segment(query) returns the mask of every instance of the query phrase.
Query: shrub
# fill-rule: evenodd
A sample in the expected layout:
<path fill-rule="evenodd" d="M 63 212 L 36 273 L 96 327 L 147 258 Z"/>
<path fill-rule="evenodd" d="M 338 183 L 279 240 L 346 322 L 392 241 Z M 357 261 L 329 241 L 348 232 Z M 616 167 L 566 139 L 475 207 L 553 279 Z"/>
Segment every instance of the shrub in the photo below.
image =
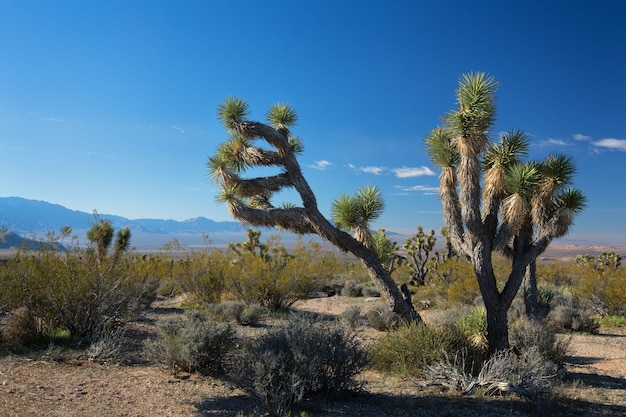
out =
<path fill-rule="evenodd" d="M 37 321 L 43 335 L 51 334 L 59 329 L 66 329 L 72 337 L 88 337 L 104 326 L 117 326 L 129 320 L 136 318 L 153 296 L 158 284 L 141 259 L 136 259 L 129 255 L 120 255 L 114 258 L 99 259 L 93 249 L 60 253 L 44 250 L 36 252 L 21 251 L 0 270 L 0 304 L 11 310 L 25 305 Z"/>
<path fill-rule="evenodd" d="M 290 306 L 299 299 L 307 298 L 314 294 L 332 279 L 337 268 L 337 261 L 331 253 L 325 251 L 320 245 L 313 243 L 306 245 L 297 243 L 292 254 L 287 254 L 283 247 L 270 244 L 266 256 L 260 256 L 254 253 L 248 252 L 237 254 L 237 258 L 231 265 L 228 282 L 230 291 L 247 305 L 257 304 L 275 311 Z"/>
<path fill-rule="evenodd" d="M 210 305 L 209 308 L 210 314 L 220 321 L 234 321 L 239 324 L 245 326 L 254 326 L 258 324 L 265 309 L 258 305 L 245 306 L 244 304 L 236 302 L 229 301 L 214 305 Z"/>
<path fill-rule="evenodd" d="M 354 334 L 342 328 L 312 321 L 310 317 L 298 316 L 290 318 L 287 323 L 280 325 L 244 346 L 242 357 L 236 362 L 232 373 L 234 381 L 243 389 L 255 397 L 266 410 L 275 415 L 284 415 L 294 403 L 309 395 L 320 394 L 329 399 L 360 386 L 354 379 L 367 363 L 367 354 L 359 345 Z"/>
<path fill-rule="evenodd" d="M 389 331 L 398 328 L 402 323 L 402 318 L 397 314 L 388 308 L 382 307 L 384 308 L 372 309 L 366 312 L 366 317 L 370 326 L 376 330 L 381 331 Z"/>
<path fill-rule="evenodd" d="M 3 340 L 10 345 L 17 346 L 22 346 L 30 344 L 36 341 L 39 335 L 36 321 L 31 312 L 27 307 L 21 307 L 11 312 L 5 320 L 0 332 Z"/>
<path fill-rule="evenodd" d="M 352 281 L 347 281 L 343 287 L 341 291 L 341 296 L 346 297 L 361 297 L 363 294 L 363 286 L 357 283 L 351 282 Z"/>
<path fill-rule="evenodd" d="M 601 317 L 598 321 L 599 324 L 602 325 L 609 327 L 626 327 L 626 317 L 624 316 L 620 316 L 613 315 L 609 316 Z"/>
<path fill-rule="evenodd" d="M 158 363 L 165 366 L 175 373 L 179 371 L 196 372 L 211 374 L 216 374 L 224 371 L 225 357 L 235 347 L 237 340 L 236 334 L 230 325 L 219 324 L 209 319 L 206 313 L 198 310 L 187 311 L 184 318 L 167 320 L 158 324 L 160 335 L 159 339 L 147 343 L 148 356 Z"/>
<path fill-rule="evenodd" d="M 456 322 L 456 327 L 472 346 L 477 348 L 484 349 L 488 348 L 487 341 L 487 315 L 486 310 L 483 306 L 472 308 L 469 313 Z"/>
<path fill-rule="evenodd" d="M 555 306 L 551 310 L 548 317 L 560 330 L 564 331 L 581 332 L 585 332 L 593 334 L 597 334 L 599 330 L 599 325 L 588 310 L 584 308 L 584 305 L 574 299 L 570 296 L 559 296 L 554 299 Z"/>
<path fill-rule="evenodd" d="M 340 314 L 339 319 L 341 323 L 350 328 L 353 329 L 356 327 L 358 319 L 360 318 L 361 310 L 360 306 L 349 306 Z"/>
<path fill-rule="evenodd" d="M 379 338 L 373 347 L 372 353 L 375 368 L 382 371 L 403 375 L 418 376 L 426 365 L 433 364 L 441 360 L 447 355 L 454 356 L 464 351 L 468 351 L 473 354 L 473 351 L 461 333 L 449 328 L 429 326 L 422 324 L 411 324 L 399 328 L 386 334 Z"/>
<path fill-rule="evenodd" d="M 380 291 L 373 285 L 367 285 L 369 286 L 364 286 L 362 289 L 362 295 L 365 297 L 380 297 L 381 295 Z"/>
<path fill-rule="evenodd" d="M 539 321 L 522 317 L 511 324 L 510 328 L 509 337 L 511 346 L 518 352 L 524 352 L 534 349 L 548 360 L 559 366 L 563 365 L 568 343 L 565 339 L 558 340 L 557 335 L 557 327 L 552 323 L 548 321 Z"/>

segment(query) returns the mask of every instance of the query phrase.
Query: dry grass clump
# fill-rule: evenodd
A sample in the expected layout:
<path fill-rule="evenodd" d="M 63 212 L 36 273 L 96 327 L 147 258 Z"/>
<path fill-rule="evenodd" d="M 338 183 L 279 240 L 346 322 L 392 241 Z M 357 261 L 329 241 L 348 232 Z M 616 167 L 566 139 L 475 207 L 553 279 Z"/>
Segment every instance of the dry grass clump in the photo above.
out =
<path fill-rule="evenodd" d="M 28 307 L 21 307 L 14 310 L 4 319 L 4 322 L 0 328 L 1 340 L 12 346 L 24 346 L 33 343 L 39 338 L 38 327 L 35 318 Z"/>

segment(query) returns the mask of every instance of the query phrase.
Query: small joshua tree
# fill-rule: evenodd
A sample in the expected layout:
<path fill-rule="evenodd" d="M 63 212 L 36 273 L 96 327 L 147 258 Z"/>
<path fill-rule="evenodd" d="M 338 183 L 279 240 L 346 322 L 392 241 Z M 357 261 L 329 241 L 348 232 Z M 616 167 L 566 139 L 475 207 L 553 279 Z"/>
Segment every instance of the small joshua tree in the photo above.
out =
<path fill-rule="evenodd" d="M 402 247 L 406 250 L 408 263 L 413 272 L 412 279 L 412 283 L 415 285 L 425 285 L 427 275 L 429 271 L 428 265 L 430 258 L 430 254 L 433 250 L 437 239 L 434 230 L 431 230 L 429 234 L 425 234 L 422 226 L 418 226 L 416 234 L 406 240 Z"/>
<path fill-rule="evenodd" d="M 268 124 L 248 120 L 248 103 L 239 98 L 231 97 L 218 106 L 218 118 L 227 130 L 230 138 L 219 146 L 214 154 L 208 160 L 209 172 L 222 191 L 218 197 L 218 201 L 226 203 L 231 216 L 246 224 L 262 227 L 275 227 L 301 234 L 317 234 L 341 250 L 352 253 L 363 262 L 372 278 L 388 301 L 391 308 L 408 322 L 421 320 L 409 299 L 404 297 L 372 248 L 366 242 L 354 238 L 327 220 L 318 209 L 316 197 L 302 173 L 297 157 L 303 150 L 302 140 L 290 133 L 298 118 L 293 106 L 280 103 L 273 105 L 267 113 Z M 285 189 L 294 189 L 301 198 L 301 207 L 291 203 L 276 206 L 272 201 L 272 195 Z M 245 179 L 241 176 L 247 169 L 256 167 L 274 167 L 279 169 L 279 174 Z M 380 202 L 373 201 L 377 205 L 369 208 L 376 214 Z M 254 146 L 258 141 L 263 141 L 270 147 Z"/>

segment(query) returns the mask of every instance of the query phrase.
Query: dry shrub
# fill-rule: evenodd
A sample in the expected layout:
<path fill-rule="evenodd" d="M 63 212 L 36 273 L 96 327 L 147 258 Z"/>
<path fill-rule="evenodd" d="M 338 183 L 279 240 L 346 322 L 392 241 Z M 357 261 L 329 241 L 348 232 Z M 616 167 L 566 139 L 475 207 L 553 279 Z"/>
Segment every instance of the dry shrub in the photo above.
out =
<path fill-rule="evenodd" d="M 22 346 L 30 344 L 36 341 L 39 337 L 37 323 L 29 308 L 25 307 L 21 307 L 11 312 L 5 320 L 1 330 L 2 338 L 7 344 L 15 346 Z"/>
<path fill-rule="evenodd" d="M 160 338 L 155 341 L 147 341 L 146 350 L 150 359 L 168 368 L 174 373 L 178 371 L 195 372 L 210 374 L 217 374 L 224 371 L 226 355 L 235 348 L 237 339 L 235 332 L 231 326 L 226 324 L 219 324 L 209 318 L 205 312 L 193 310 L 186 313 L 184 318 L 172 319 L 159 323 L 158 326 L 161 333 Z"/>
<path fill-rule="evenodd" d="M 249 393 L 269 412 L 274 415 L 285 415 L 293 404 L 310 395 L 318 394 L 326 398 L 331 398 L 356 389 L 361 385 L 353 379 L 367 364 L 367 353 L 359 344 L 355 334 L 343 328 L 313 321 L 312 317 L 302 316 L 291 317 L 287 323 L 280 325 L 244 346 L 242 357 L 235 361 L 232 376 L 237 385 Z"/>
<path fill-rule="evenodd" d="M 390 331 L 396 329 L 401 325 L 403 321 L 401 317 L 390 309 L 385 307 L 380 307 L 382 308 L 372 309 L 366 312 L 366 317 L 370 326 L 376 330 L 385 332 Z"/>

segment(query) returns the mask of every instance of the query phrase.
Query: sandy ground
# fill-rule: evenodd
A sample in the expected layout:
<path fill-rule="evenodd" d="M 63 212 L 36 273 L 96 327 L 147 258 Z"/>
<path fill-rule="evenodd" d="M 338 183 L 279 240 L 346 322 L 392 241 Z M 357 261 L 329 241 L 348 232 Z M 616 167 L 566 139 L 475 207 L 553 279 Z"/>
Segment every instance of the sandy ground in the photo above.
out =
<path fill-rule="evenodd" d="M 243 393 L 222 380 L 196 375 L 173 375 L 154 366 L 101 364 L 81 358 L 68 358 L 53 349 L 35 359 L 19 355 L 0 356 L 0 417 L 61 416 L 236 416 L 241 412 L 245 415 L 259 415 L 258 406 Z M 364 372 L 360 377 L 365 383 L 363 391 L 353 398 L 342 401 L 306 403 L 304 407 L 309 416 L 501 416 L 550 415 L 601 416 L 626 415 L 626 333 L 623 329 L 604 329 L 600 335 L 571 335 L 567 369 L 568 377 L 560 393 L 566 400 L 561 404 L 537 410 L 536 406 L 513 396 L 496 398 L 474 397 L 461 397 L 455 394 L 424 392 L 408 381 L 370 371 Z M 296 303 L 295 308 L 335 316 L 351 305 L 358 305 L 365 311 L 381 301 L 335 297 L 319 298 Z M 361 332 L 372 332 L 364 327 Z"/>

